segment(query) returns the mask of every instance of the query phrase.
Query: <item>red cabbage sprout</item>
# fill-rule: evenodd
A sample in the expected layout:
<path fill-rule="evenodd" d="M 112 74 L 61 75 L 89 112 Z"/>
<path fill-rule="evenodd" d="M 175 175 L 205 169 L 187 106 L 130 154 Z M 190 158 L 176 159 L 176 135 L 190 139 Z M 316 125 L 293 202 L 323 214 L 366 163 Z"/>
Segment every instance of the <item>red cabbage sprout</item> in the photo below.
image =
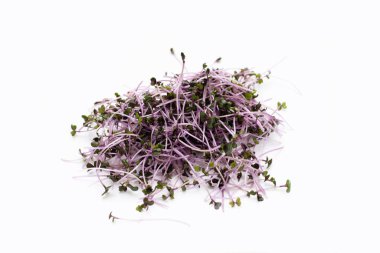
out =
<path fill-rule="evenodd" d="M 287 107 L 285 102 L 279 102 L 276 110 L 271 110 L 257 100 L 258 94 L 255 88 L 270 77 L 270 72 L 261 74 L 247 68 L 232 72 L 217 68 L 210 68 L 204 63 L 201 71 L 194 73 L 184 73 L 185 55 L 181 53 L 182 73 L 171 76 L 166 75 L 162 80 L 151 77 L 149 87 L 144 88 L 140 87 L 123 95 L 115 93 L 115 98 L 96 102 L 93 111 L 88 115 L 82 115 L 84 123 L 78 130 L 76 125 L 71 125 L 71 134 L 95 130 L 96 137 L 92 139 L 91 147 L 79 151 L 89 172 L 95 173 L 104 188 L 104 196 L 110 188 L 116 186 L 122 192 L 129 190 L 134 191 L 140 190 L 145 194 L 142 203 L 135 208 L 140 212 L 161 201 L 174 198 L 176 191 L 201 187 L 207 190 L 211 204 L 216 210 L 224 206 L 226 200 L 232 207 L 241 205 L 241 196 L 255 197 L 259 201 L 264 200 L 265 192 L 263 185 L 266 181 L 277 187 L 285 187 L 289 193 L 291 185 L 288 179 L 284 185 L 278 186 L 275 178 L 269 174 L 268 170 L 273 160 L 256 155 L 255 148 L 259 143 L 266 140 L 282 121 L 274 116 L 277 111 Z M 220 62 L 220 57 L 214 62 Z"/>

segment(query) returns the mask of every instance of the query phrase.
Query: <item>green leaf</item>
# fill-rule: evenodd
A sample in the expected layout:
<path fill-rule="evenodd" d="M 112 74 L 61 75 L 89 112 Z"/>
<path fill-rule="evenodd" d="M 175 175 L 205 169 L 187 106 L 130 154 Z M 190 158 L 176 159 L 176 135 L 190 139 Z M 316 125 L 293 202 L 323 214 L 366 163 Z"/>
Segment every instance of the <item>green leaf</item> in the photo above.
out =
<path fill-rule="evenodd" d="M 124 110 L 124 114 L 129 115 L 131 113 L 132 109 L 129 107 Z"/>
<path fill-rule="evenodd" d="M 243 157 L 244 159 L 248 159 L 252 158 L 252 153 L 250 151 L 247 151 L 243 152 Z"/>
<path fill-rule="evenodd" d="M 166 187 L 166 183 L 164 183 L 160 181 L 158 181 L 156 187 L 156 189 L 163 189 L 164 187 L 165 185 Z"/>
<path fill-rule="evenodd" d="M 272 159 L 269 159 L 267 163 L 268 166 L 266 167 L 269 168 L 270 167 L 272 163 Z"/>
<path fill-rule="evenodd" d="M 128 189 L 129 188 L 133 191 L 137 191 L 138 190 L 138 186 L 134 186 L 130 184 L 127 184 Z"/>
<path fill-rule="evenodd" d="M 211 130 L 214 129 L 217 123 L 218 119 L 215 117 L 210 117 L 207 121 L 207 128 Z"/>
<path fill-rule="evenodd" d="M 257 192 L 252 190 L 248 192 L 247 191 L 247 196 L 250 197 L 252 195 L 253 196 L 257 194 Z"/>
<path fill-rule="evenodd" d="M 157 83 L 157 81 L 155 77 L 153 77 L 150 79 L 151 83 L 149 84 L 153 85 L 156 85 Z"/>
<path fill-rule="evenodd" d="M 194 170 L 197 172 L 199 172 L 201 170 L 200 166 L 196 166 L 198 165 L 194 166 Z"/>
<path fill-rule="evenodd" d="M 150 200 L 149 200 L 146 196 L 143 200 L 144 205 L 146 206 L 150 206 L 154 204 L 154 201 Z"/>
<path fill-rule="evenodd" d="M 94 168 L 94 165 L 90 163 L 87 163 L 86 166 L 86 168 Z"/>
<path fill-rule="evenodd" d="M 147 195 L 153 192 L 153 190 L 151 186 L 149 185 L 144 189 L 141 191 L 146 195 Z"/>
<path fill-rule="evenodd" d="M 153 94 L 147 93 L 144 95 L 143 101 L 145 105 L 147 105 L 151 104 L 154 100 L 153 96 L 151 95 Z"/>
<path fill-rule="evenodd" d="M 203 90 L 204 89 L 204 85 L 201 83 L 196 83 L 196 86 L 198 90 Z"/>
<path fill-rule="evenodd" d="M 286 192 L 289 193 L 290 193 L 291 189 L 291 182 L 289 179 L 287 180 L 285 185 L 287 189 Z"/>
<path fill-rule="evenodd" d="M 123 158 L 122 163 L 126 168 L 129 168 L 129 164 L 127 160 L 125 158 L 124 160 Z"/>
<path fill-rule="evenodd" d="M 76 132 L 77 131 L 72 130 L 74 131 L 71 131 L 71 135 L 74 136 L 75 136 Z"/>
<path fill-rule="evenodd" d="M 77 127 L 76 125 L 72 124 L 71 127 L 72 130 L 75 131 L 76 131 Z"/>
<path fill-rule="evenodd" d="M 202 123 L 206 121 L 207 120 L 207 116 L 205 112 L 201 111 L 203 112 L 200 112 L 200 122 Z"/>
<path fill-rule="evenodd" d="M 160 155 L 162 151 L 162 150 L 164 147 L 163 145 L 159 143 L 159 144 L 154 145 L 152 150 L 152 154 L 155 155 Z"/>
<path fill-rule="evenodd" d="M 136 208 L 136 209 L 138 212 L 142 212 L 142 211 L 144 207 L 144 205 L 138 205 Z"/>
<path fill-rule="evenodd" d="M 105 106 L 103 105 L 100 107 L 99 107 L 98 111 L 100 114 L 104 114 L 105 112 Z"/>
<path fill-rule="evenodd" d="M 222 203 L 220 202 L 215 202 L 214 204 L 214 208 L 217 210 L 221 207 Z"/>
<path fill-rule="evenodd" d="M 276 181 L 274 177 L 272 177 L 268 180 L 271 181 L 274 185 L 275 187 L 276 185 Z"/>
<path fill-rule="evenodd" d="M 241 200 L 239 196 L 236 200 L 236 202 L 237 206 L 241 206 Z"/>
<path fill-rule="evenodd" d="M 111 220 L 113 221 L 111 222 L 116 222 L 114 221 L 120 218 L 113 216 L 112 212 L 111 211 L 108 218 Z"/>
<path fill-rule="evenodd" d="M 244 97 L 248 100 L 254 99 L 258 97 L 258 95 L 256 95 L 256 90 L 251 91 L 253 92 L 247 92 L 243 93 Z"/>
<path fill-rule="evenodd" d="M 128 188 L 126 186 L 122 185 L 119 186 L 119 191 L 122 192 L 126 192 Z"/>
<path fill-rule="evenodd" d="M 262 84 L 263 82 L 263 80 L 261 74 L 257 73 L 256 75 L 257 81 L 258 84 Z"/>
<path fill-rule="evenodd" d="M 231 200 L 229 203 L 231 207 L 234 207 L 235 206 L 235 202 Z"/>
<path fill-rule="evenodd" d="M 89 119 L 90 118 L 86 115 L 83 115 L 81 116 L 86 123 Z"/>
<path fill-rule="evenodd" d="M 138 124 L 140 125 L 141 124 L 143 119 L 139 114 L 137 111 L 135 114 L 136 119 L 138 120 Z"/>
<path fill-rule="evenodd" d="M 277 108 L 278 110 L 287 109 L 287 105 L 286 102 L 281 102 L 283 103 L 279 102 L 277 104 Z"/>
<path fill-rule="evenodd" d="M 240 181 L 241 177 L 242 179 L 242 174 L 243 173 L 239 172 L 238 171 L 237 176 L 238 181 Z"/>
<path fill-rule="evenodd" d="M 102 196 L 103 196 L 108 193 L 108 192 L 111 187 L 112 186 L 104 186 L 103 184 L 104 189 L 104 193 L 103 191 Z"/>
<path fill-rule="evenodd" d="M 222 144 L 221 147 L 223 151 L 224 151 L 226 155 L 230 156 L 232 153 L 233 149 L 237 147 L 236 143 L 232 141 L 232 142 Z"/>
<path fill-rule="evenodd" d="M 169 193 L 169 197 L 172 199 L 174 199 L 174 190 L 170 188 Z"/>
<path fill-rule="evenodd" d="M 247 100 L 251 100 L 252 98 L 253 97 L 251 92 L 247 92 L 243 94 L 244 96 Z"/>
<path fill-rule="evenodd" d="M 168 92 L 166 96 L 166 98 L 170 100 L 175 98 L 176 96 L 177 95 L 173 92 Z"/>

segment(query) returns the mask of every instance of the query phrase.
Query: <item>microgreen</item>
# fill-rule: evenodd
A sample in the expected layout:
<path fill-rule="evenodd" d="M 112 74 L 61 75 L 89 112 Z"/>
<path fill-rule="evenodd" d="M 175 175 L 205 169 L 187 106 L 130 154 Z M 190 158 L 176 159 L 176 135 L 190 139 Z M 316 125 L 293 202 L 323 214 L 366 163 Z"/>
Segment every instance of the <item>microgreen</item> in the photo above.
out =
<path fill-rule="evenodd" d="M 75 136 L 76 132 L 77 126 L 72 124 L 71 127 L 71 131 L 72 129 L 71 134 L 73 136 Z"/>
<path fill-rule="evenodd" d="M 96 137 L 91 140 L 87 149 L 80 152 L 88 171 L 102 172 L 102 177 L 98 177 L 104 188 L 103 196 L 107 194 L 114 184 L 120 192 L 133 191 L 143 191 L 143 201 L 135 209 L 140 212 L 160 201 L 174 199 L 176 190 L 186 191 L 191 188 L 206 187 L 210 188 L 210 205 L 219 210 L 226 199 L 231 206 L 241 206 L 241 196 L 245 193 L 248 197 L 256 196 L 257 201 L 263 201 L 265 194 L 264 185 L 270 183 L 275 187 L 285 187 L 288 193 L 292 187 L 288 179 L 285 185 L 277 186 L 276 180 L 268 171 L 272 164 L 272 159 L 260 157 L 256 152 L 256 146 L 264 141 L 274 132 L 281 122 L 274 114 L 273 110 L 269 109 L 258 100 L 257 85 L 264 83 L 263 77 L 269 78 L 269 73 L 261 74 L 246 68 L 231 73 L 225 70 L 213 68 L 205 63 L 198 73 L 183 73 L 186 55 L 181 52 L 182 73 L 166 77 L 163 81 L 152 77 L 148 86 L 124 94 L 115 92 L 115 98 L 96 102 L 91 114 L 82 115 L 84 122 L 81 128 L 71 124 L 71 135 L 90 130 L 96 131 Z M 286 102 L 278 102 L 277 110 L 287 109 Z M 110 220 L 119 219 L 110 213 Z M 214 63 L 218 63 L 222 60 L 218 57 Z M 174 49 L 170 49 L 171 54 L 175 55 Z M 105 182 L 104 176 L 111 180 Z"/>
<path fill-rule="evenodd" d="M 290 180 L 287 180 L 285 185 L 286 189 L 286 191 L 288 194 L 291 190 L 291 184 Z"/>
<path fill-rule="evenodd" d="M 237 206 L 241 206 L 241 200 L 239 196 L 236 200 L 236 202 L 235 202 Z"/>
<path fill-rule="evenodd" d="M 278 102 L 277 104 L 277 108 L 278 110 L 287 109 L 287 107 L 286 102 Z"/>
<path fill-rule="evenodd" d="M 220 63 L 220 62 L 222 59 L 223 58 L 219 57 L 215 60 L 215 63 Z"/>

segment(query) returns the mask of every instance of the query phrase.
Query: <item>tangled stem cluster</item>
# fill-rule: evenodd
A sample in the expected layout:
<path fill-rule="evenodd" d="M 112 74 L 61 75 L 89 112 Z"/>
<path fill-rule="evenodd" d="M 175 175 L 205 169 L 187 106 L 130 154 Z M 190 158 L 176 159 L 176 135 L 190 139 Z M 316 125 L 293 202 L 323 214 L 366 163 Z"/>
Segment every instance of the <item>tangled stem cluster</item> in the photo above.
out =
<path fill-rule="evenodd" d="M 160 80 L 151 77 L 151 84 L 148 88 L 131 91 L 122 96 L 115 92 L 115 99 L 105 99 L 96 103 L 91 115 L 82 115 L 84 122 L 79 130 L 75 125 L 71 125 L 73 137 L 77 132 L 96 131 L 96 137 L 92 140 L 90 148 L 80 151 L 87 169 L 96 173 L 105 190 L 103 194 L 107 193 L 111 187 L 116 186 L 122 191 L 141 189 L 144 194 L 143 202 L 136 209 L 141 211 L 162 200 L 173 199 L 176 190 L 184 190 L 200 186 L 208 191 L 211 204 L 217 209 L 224 205 L 226 199 L 232 207 L 241 205 L 241 194 L 256 197 L 258 201 L 262 201 L 265 190 L 262 185 L 267 181 L 277 187 L 285 187 L 290 191 L 290 180 L 283 185 L 277 186 L 276 179 L 269 174 L 268 169 L 272 163 L 272 159 L 259 157 L 255 154 L 255 147 L 269 136 L 280 125 L 280 120 L 262 104 L 257 99 L 258 95 L 256 89 L 270 73 L 263 75 L 248 69 L 243 69 L 231 73 L 222 69 L 209 68 L 204 64 L 202 70 L 196 73 L 184 73 L 185 55 L 181 52 L 182 64 L 182 73 Z M 278 103 L 278 110 L 287 108 L 285 103 Z"/>

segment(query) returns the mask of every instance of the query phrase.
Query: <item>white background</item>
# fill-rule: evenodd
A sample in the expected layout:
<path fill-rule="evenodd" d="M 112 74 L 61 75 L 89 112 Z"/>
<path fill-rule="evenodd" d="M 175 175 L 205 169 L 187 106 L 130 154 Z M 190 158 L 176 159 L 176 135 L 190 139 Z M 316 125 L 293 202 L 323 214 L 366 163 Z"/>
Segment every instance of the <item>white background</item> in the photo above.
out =
<path fill-rule="evenodd" d="M 0 252 L 238 252 L 242 253 L 307 252 L 380 252 L 379 237 L 379 128 L 379 78 L 380 44 L 379 27 L 380 21 L 378 1 L 152 1 L 0 1 L 0 57 L 1 113 Z M 88 113 L 94 101 L 112 96 L 115 91 L 124 92 L 153 76 L 160 77 L 166 72 L 179 72 L 180 66 L 169 54 L 170 46 L 187 54 L 188 70 L 198 71 L 203 62 L 211 62 L 219 56 L 223 57 L 221 67 L 252 67 L 260 71 L 272 68 L 273 78 L 263 86 L 263 98 L 273 97 L 272 106 L 278 100 L 288 101 L 288 110 L 283 114 L 290 126 L 281 141 L 285 148 L 274 157 L 273 173 L 279 182 L 291 178 L 293 187 L 291 195 L 280 191 L 270 191 L 264 203 L 243 198 L 241 207 L 217 212 L 205 202 L 206 192 L 199 190 L 178 194 L 175 200 L 168 202 L 168 208 L 153 207 L 148 213 L 139 214 L 134 209 L 139 200 L 134 194 L 113 192 L 106 198 L 101 197 L 102 188 L 92 178 L 72 179 L 85 174 L 80 163 L 65 163 L 60 160 L 78 158 L 77 149 L 88 143 L 88 136 L 70 137 L 70 123 L 81 123 L 80 115 Z M 117 215 L 132 219 L 171 218 L 189 223 L 190 227 L 167 221 L 123 222 L 112 223 L 106 218 L 111 210 Z"/>

